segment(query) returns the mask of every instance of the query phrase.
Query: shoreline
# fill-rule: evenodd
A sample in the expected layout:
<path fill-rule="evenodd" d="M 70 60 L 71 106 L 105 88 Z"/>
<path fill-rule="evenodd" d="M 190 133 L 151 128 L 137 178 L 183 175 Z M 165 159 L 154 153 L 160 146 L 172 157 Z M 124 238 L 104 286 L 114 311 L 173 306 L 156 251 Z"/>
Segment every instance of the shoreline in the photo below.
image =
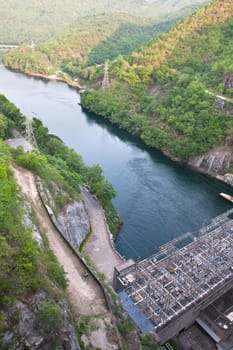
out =
<path fill-rule="evenodd" d="M 109 123 L 126 132 L 131 136 L 136 138 L 137 140 L 141 142 L 147 147 L 151 150 L 155 150 L 160 152 L 166 157 L 170 160 L 178 164 L 188 168 L 195 172 L 200 174 L 205 175 L 211 178 L 227 185 L 233 188 L 233 173 L 226 173 L 224 174 L 209 172 L 202 168 L 194 166 L 194 165 L 190 163 L 190 158 L 187 162 L 182 160 L 178 157 L 174 157 L 170 155 L 166 152 L 160 149 L 153 147 L 149 146 L 138 136 L 132 134 L 125 129 L 121 128 L 118 124 L 113 123 L 107 118 L 94 112 L 84 107 L 83 108 L 82 101 L 80 104 L 83 110 L 94 114 L 103 119 L 108 121 Z M 231 177 L 231 180 L 228 179 Z M 226 179 L 224 178 L 226 175 Z"/>
<path fill-rule="evenodd" d="M 217 174 L 212 173 L 214 172 L 209 172 L 199 167 L 197 167 L 189 163 L 189 161 L 183 161 L 178 157 L 174 157 L 165 152 L 160 149 L 148 146 L 141 138 L 134 135 L 130 133 L 127 130 L 123 129 L 130 135 L 137 138 L 145 145 L 151 149 L 156 150 L 160 152 L 169 159 L 178 164 L 185 166 L 194 171 L 198 173 L 203 174 L 209 177 L 227 185 L 233 188 L 233 173 Z M 56 74 L 52 75 L 47 75 L 39 73 L 25 72 L 19 69 L 15 69 L 4 65 L 2 61 L 2 65 L 7 69 L 13 72 L 23 74 L 29 77 L 32 77 L 48 81 L 55 81 L 62 82 L 66 84 L 70 87 L 74 89 L 81 95 L 84 89 L 84 88 L 74 81 L 69 81 L 64 78 L 57 76 Z M 80 103 L 79 103 L 82 108 L 88 112 L 95 113 L 82 106 L 82 102 L 80 98 Z M 108 119 L 107 119 L 111 124 L 116 126 L 121 129 L 118 125 L 113 123 Z M 102 118 L 105 119 L 102 115 L 97 115 Z M 228 179 L 231 177 L 231 180 Z"/>
<path fill-rule="evenodd" d="M 53 75 L 48 75 L 40 73 L 26 72 L 25 72 L 18 68 L 14 68 L 6 66 L 2 61 L 2 65 L 7 69 L 13 72 L 23 74 L 29 77 L 32 77 L 37 78 L 42 80 L 51 81 L 55 81 L 62 82 L 66 84 L 70 87 L 75 89 L 79 92 L 83 90 L 85 88 L 81 86 L 76 82 L 72 80 L 68 81 L 68 79 L 66 79 L 55 74 Z"/>

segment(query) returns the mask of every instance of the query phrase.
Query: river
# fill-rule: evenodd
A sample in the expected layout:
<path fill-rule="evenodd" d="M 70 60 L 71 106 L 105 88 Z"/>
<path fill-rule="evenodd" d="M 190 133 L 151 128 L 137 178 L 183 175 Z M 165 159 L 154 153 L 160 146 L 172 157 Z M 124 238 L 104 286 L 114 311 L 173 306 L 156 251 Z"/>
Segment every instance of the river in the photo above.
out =
<path fill-rule="evenodd" d="M 57 135 L 68 145 L 81 154 L 85 162 L 90 165 L 100 164 L 106 177 L 113 185 L 118 193 L 114 203 L 124 222 L 116 242 L 116 249 L 127 258 L 142 259 L 156 252 L 161 245 L 187 231 L 195 231 L 208 223 L 214 217 L 230 208 L 231 204 L 219 196 L 219 192 L 225 192 L 232 193 L 228 186 L 206 176 L 195 172 L 168 159 L 158 151 L 149 149 L 136 139 L 99 117 L 82 111 L 79 104 L 80 98 L 79 93 L 60 82 L 48 82 L 9 71 L 0 66 L 0 91 L 19 108 L 25 114 L 31 117 L 36 116 L 48 127 L 50 132 Z"/>

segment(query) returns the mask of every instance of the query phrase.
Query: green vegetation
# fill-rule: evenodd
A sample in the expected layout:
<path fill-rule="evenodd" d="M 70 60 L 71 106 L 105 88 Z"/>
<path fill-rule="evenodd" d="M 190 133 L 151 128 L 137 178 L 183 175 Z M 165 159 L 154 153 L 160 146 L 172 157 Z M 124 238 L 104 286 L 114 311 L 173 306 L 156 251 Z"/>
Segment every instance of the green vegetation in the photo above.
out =
<path fill-rule="evenodd" d="M 120 332 L 123 336 L 130 332 L 134 330 L 134 325 L 132 321 L 128 319 L 124 318 L 122 318 L 120 322 L 118 327 Z"/>
<path fill-rule="evenodd" d="M 49 40 L 38 45 L 34 51 L 27 47 L 20 47 L 10 51 L 4 58 L 4 64 L 12 68 L 21 70 L 26 73 L 36 73 L 49 75 L 56 73 L 59 77 L 63 71 L 73 78 L 92 79 L 94 75 L 100 71 L 102 75 L 102 68 L 96 67 L 88 67 L 94 65 L 103 63 L 106 59 L 112 59 L 121 54 L 126 55 L 170 27 L 174 23 L 174 19 L 160 24 L 155 24 L 150 20 L 143 19 L 126 14 L 115 14 L 92 16 L 82 18 L 68 28 L 62 33 L 57 35 Z M 83 71 L 86 66 L 88 68 Z"/>
<path fill-rule="evenodd" d="M 120 55 L 127 55 L 157 36 L 203 3 L 210 0 L 195 0 L 194 5 L 191 0 L 184 0 L 180 1 L 168 0 L 165 5 L 161 0 L 146 3 L 144 0 L 95 1 L 91 0 L 86 4 L 76 0 L 69 0 L 66 4 L 67 18 L 65 22 L 69 22 L 69 12 L 73 9 L 74 18 L 70 25 L 56 33 L 54 28 L 51 28 L 48 40 L 41 42 L 32 48 L 27 43 L 7 53 L 4 58 L 4 64 L 8 67 L 21 71 L 28 74 L 55 75 L 59 78 L 69 83 L 77 83 L 80 79 L 86 83 L 91 80 L 97 80 L 103 73 L 102 63 L 107 59 L 113 59 Z M 54 4 L 53 13 L 50 9 L 51 4 L 45 9 L 42 4 L 38 5 L 36 0 L 31 6 L 36 8 L 33 15 L 29 15 L 29 19 L 39 16 L 41 21 L 46 21 L 45 13 L 60 18 L 61 12 Z M 35 32 L 39 35 L 44 36 L 47 29 L 47 23 Z M 31 39 L 38 25 L 34 25 L 29 35 Z M 64 28 L 64 19 L 58 25 Z M 48 22 L 53 27 L 57 21 Z M 23 20 L 22 25 L 27 27 L 27 23 Z M 23 9 L 23 3 L 18 7 Z M 33 20 L 36 24 L 40 22 Z M 74 6 L 77 1 L 77 7 Z"/>
<path fill-rule="evenodd" d="M 34 132 L 41 152 L 40 154 L 34 152 L 28 153 L 24 153 L 22 149 L 13 150 L 12 154 L 16 162 L 22 166 L 34 172 L 44 181 L 55 201 L 57 211 L 60 211 L 69 202 L 73 200 L 80 200 L 80 186 L 87 182 L 90 185 L 92 193 L 96 195 L 105 209 L 107 221 L 112 232 L 116 234 L 119 228 L 120 222 L 120 218 L 112 204 L 111 201 L 116 195 L 115 191 L 111 184 L 105 179 L 102 173 L 102 169 L 97 165 L 90 167 L 85 165 L 80 155 L 73 150 L 64 145 L 62 141 L 57 137 L 48 133 L 48 129 L 44 127 L 41 121 L 35 118 L 33 121 Z M 5 127 L 1 131 L 8 136 L 11 128 L 16 127 L 23 132 L 24 128 L 24 118 L 18 109 L 12 104 L 2 95 L 0 95 L 0 122 L 2 113 Z"/>
<path fill-rule="evenodd" d="M 76 328 L 79 340 L 79 343 L 82 350 L 88 350 L 84 343 L 82 339 L 83 334 L 88 335 L 92 334 L 90 333 L 99 329 L 96 323 L 98 316 L 92 315 L 94 316 L 80 316 L 76 321 Z"/>
<path fill-rule="evenodd" d="M 80 155 L 73 150 L 64 145 L 63 142 L 56 137 L 48 134 L 48 129 L 42 125 L 41 121 L 35 118 L 33 121 L 34 132 L 43 155 L 34 153 L 19 155 L 16 160 L 22 165 L 34 171 L 43 179 L 44 179 L 52 192 L 56 202 L 58 201 L 58 209 L 72 199 L 77 199 L 80 191 L 80 185 L 87 183 L 91 186 L 91 192 L 97 196 L 106 211 L 107 222 L 116 232 L 119 227 L 120 219 L 117 213 L 113 208 L 111 201 L 116 195 L 115 191 L 111 184 L 106 180 L 102 174 L 102 169 L 97 165 L 92 166 L 94 167 L 85 166 Z M 63 191 L 69 194 L 69 197 L 65 197 Z"/>
<path fill-rule="evenodd" d="M 1 18 L 0 27 L 0 43 L 19 43 L 44 40 L 62 30 L 68 25 L 82 16 L 93 15 L 105 13 L 120 12 L 130 13 L 137 16 L 154 17 L 159 20 L 163 16 L 169 16 L 173 12 L 178 12 L 183 14 L 191 11 L 195 7 L 199 6 L 208 0 L 181 0 L 183 1 L 167 0 L 165 5 L 163 0 L 156 0 L 153 4 L 147 3 L 143 0 L 77 0 L 66 0 L 68 1 L 56 0 L 43 1 L 35 0 L 30 0 L 30 2 L 26 0 L 0 0 L 0 14 Z"/>
<path fill-rule="evenodd" d="M 153 336 L 150 334 L 148 334 L 144 336 L 142 335 L 139 336 L 142 347 L 143 350 L 153 350 L 160 349 L 160 347 L 156 342 L 154 338 L 153 340 Z"/>
<path fill-rule="evenodd" d="M 163 34 L 157 39 L 138 51 L 133 53 L 126 61 L 122 56 L 111 62 L 111 73 L 112 83 L 110 89 L 87 92 L 82 95 L 82 106 L 108 119 L 122 128 L 139 137 L 148 145 L 160 149 L 171 156 L 184 160 L 207 151 L 215 146 L 223 145 L 227 136 L 233 132 L 233 121 L 229 111 L 233 108 L 229 101 L 222 110 L 215 103 L 216 97 L 207 93 L 208 90 L 231 97 L 232 89 L 225 85 L 226 78 L 231 76 L 233 72 L 232 58 L 233 50 L 233 3 L 229 0 L 216 0 L 175 26 L 170 32 Z"/>
<path fill-rule="evenodd" d="M 55 257 L 48 247 L 46 243 L 42 249 L 32 236 L 32 231 L 25 227 L 23 217 L 30 214 L 25 212 L 23 200 L 16 185 L 10 166 L 11 158 L 11 153 L 9 148 L 0 139 L 0 239 L 0 262 L 1 266 L 0 273 L 0 339 L 5 333 L 12 322 L 17 322 L 14 315 L 12 320 L 7 312 L 8 308 L 14 305 L 19 298 L 25 299 L 41 291 L 45 291 L 51 300 L 54 298 L 58 301 L 63 295 L 62 290 L 66 289 L 66 281 L 63 269 L 58 263 Z M 55 307 L 59 310 L 59 306 Z M 53 340 L 54 334 L 51 337 Z"/>
<path fill-rule="evenodd" d="M 61 329 L 62 325 L 62 317 L 60 308 L 49 300 L 45 300 L 39 304 L 39 311 L 38 320 L 41 327 L 45 330 L 47 334 L 56 333 Z"/>

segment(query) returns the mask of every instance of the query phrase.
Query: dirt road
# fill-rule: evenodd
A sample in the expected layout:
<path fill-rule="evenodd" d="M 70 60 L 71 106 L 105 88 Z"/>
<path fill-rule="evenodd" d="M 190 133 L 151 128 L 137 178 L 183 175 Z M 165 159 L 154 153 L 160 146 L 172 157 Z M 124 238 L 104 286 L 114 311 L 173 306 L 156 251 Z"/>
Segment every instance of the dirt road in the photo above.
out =
<path fill-rule="evenodd" d="M 41 227 L 48 239 L 50 247 L 53 251 L 61 265 L 63 266 L 70 284 L 67 289 L 68 296 L 77 313 L 85 316 L 89 315 L 93 316 L 100 315 L 99 321 L 97 320 L 97 326 L 98 330 L 91 332 L 89 339 L 86 339 L 86 343 L 90 342 L 90 349 L 95 349 L 100 348 L 103 350 L 118 349 L 114 328 L 111 323 L 111 314 L 107 311 L 101 289 L 96 282 L 90 275 L 87 277 L 83 277 L 84 268 L 79 261 L 66 244 L 52 224 L 40 200 L 37 190 L 34 177 L 32 173 L 16 165 L 13 165 L 15 177 L 24 194 L 34 210 Z M 113 335 L 111 340 L 107 335 L 109 328 Z"/>

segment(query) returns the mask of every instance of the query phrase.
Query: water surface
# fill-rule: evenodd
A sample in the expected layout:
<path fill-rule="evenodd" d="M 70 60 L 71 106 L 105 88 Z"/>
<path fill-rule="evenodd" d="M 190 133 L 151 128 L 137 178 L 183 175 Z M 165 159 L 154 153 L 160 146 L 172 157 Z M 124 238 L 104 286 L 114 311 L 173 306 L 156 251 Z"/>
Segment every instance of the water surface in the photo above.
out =
<path fill-rule="evenodd" d="M 214 217 L 230 208 L 231 204 L 219 196 L 219 192 L 231 192 L 229 187 L 208 177 L 192 171 L 171 161 L 159 152 L 148 148 L 136 139 L 101 118 L 90 113 L 83 112 L 79 104 L 80 98 L 76 91 L 59 82 L 47 82 L 9 71 L 0 66 L 0 92 L 17 105 L 23 113 L 31 117 L 36 116 L 49 128 L 50 132 L 59 136 L 66 144 L 79 152 L 88 165 L 100 164 L 106 177 L 114 186 L 117 192 L 117 196 L 114 203 L 124 222 L 116 243 L 117 250 L 127 258 L 141 259 L 154 253 L 160 245 L 187 231 L 195 231 L 205 225 Z"/>

